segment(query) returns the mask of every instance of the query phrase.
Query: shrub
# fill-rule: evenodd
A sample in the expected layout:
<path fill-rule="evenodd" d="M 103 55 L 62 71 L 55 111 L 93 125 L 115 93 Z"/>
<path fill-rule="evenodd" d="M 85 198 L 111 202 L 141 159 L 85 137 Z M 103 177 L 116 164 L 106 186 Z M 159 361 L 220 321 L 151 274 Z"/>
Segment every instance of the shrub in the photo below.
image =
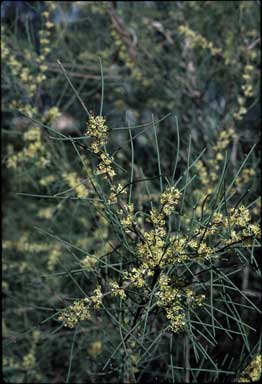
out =
<path fill-rule="evenodd" d="M 147 2 L 142 18 L 138 16 L 142 9 L 138 2 L 120 2 L 116 9 L 111 2 L 66 3 L 34 2 L 23 24 L 17 10 L 16 17 L 7 12 L 2 32 L 3 88 L 9 91 L 3 95 L 4 129 L 4 176 L 8 181 L 3 225 L 4 315 L 3 323 L 4 345 L 4 375 L 7 382 L 163 382 L 232 381 L 258 377 L 260 346 L 258 339 L 259 289 L 260 275 L 257 258 L 261 235 L 259 220 L 260 205 L 257 169 L 259 158 L 254 136 L 245 127 L 248 115 L 257 101 L 259 79 L 256 4 L 252 2 Z M 80 70 L 88 68 L 88 74 L 75 72 L 74 67 Z M 82 16 L 87 18 L 88 23 L 77 22 Z M 127 97 L 123 97 L 121 86 L 126 87 Z M 85 106 L 88 91 L 92 97 Z M 73 23 L 62 21 L 72 17 Z M 230 26 L 224 32 L 224 22 Z M 124 123 L 122 115 L 127 110 Z M 237 23 L 241 15 L 243 23 Z"/>

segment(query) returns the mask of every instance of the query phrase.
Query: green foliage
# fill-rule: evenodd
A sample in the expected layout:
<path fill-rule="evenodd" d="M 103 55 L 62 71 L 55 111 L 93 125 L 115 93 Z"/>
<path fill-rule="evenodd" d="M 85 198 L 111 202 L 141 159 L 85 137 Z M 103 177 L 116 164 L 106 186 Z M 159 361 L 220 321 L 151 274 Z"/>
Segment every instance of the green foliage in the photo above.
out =
<path fill-rule="evenodd" d="M 3 147 L 4 207 L 3 230 L 4 313 L 3 318 L 3 371 L 6 382 L 81 382 L 104 383 L 197 382 L 245 380 L 250 362 L 261 353 L 258 331 L 261 272 L 257 260 L 261 237 L 258 169 L 259 159 L 257 140 L 259 123 L 259 4 L 255 1 L 223 2 L 219 1 L 149 2 L 40 2 L 5 3 L 2 25 Z"/>

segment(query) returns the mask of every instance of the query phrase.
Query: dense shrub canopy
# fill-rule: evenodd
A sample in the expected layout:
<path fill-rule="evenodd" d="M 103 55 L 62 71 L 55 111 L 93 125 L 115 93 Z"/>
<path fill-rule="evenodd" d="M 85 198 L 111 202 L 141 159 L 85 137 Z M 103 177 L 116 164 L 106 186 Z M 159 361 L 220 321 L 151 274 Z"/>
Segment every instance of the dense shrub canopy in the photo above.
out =
<path fill-rule="evenodd" d="M 6 382 L 48 383 L 65 382 L 118 383 L 256 381 L 260 376 L 261 348 L 258 336 L 261 292 L 261 275 L 258 257 L 261 236 L 259 175 L 260 73 L 260 1 L 238 1 L 54 2 L 50 1 L 20 2 L 4 1 L 2 5 L 1 24 L 2 71 L 3 233 L 3 372 Z"/>

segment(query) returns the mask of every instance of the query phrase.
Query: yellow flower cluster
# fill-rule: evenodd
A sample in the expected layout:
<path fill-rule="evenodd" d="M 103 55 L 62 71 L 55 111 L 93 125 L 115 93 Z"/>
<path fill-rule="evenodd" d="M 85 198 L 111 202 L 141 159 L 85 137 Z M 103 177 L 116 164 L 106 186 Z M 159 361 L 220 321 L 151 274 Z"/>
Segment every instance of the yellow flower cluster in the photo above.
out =
<path fill-rule="evenodd" d="M 107 144 L 108 136 L 109 131 L 103 116 L 98 116 L 90 115 L 87 125 L 86 135 L 91 138 L 90 150 L 97 156 L 99 162 L 97 168 L 97 174 L 101 174 L 111 178 L 116 174 L 112 167 L 113 157 L 109 156 L 105 149 L 105 145 Z"/>
<path fill-rule="evenodd" d="M 44 19 L 44 28 L 39 31 L 40 40 L 41 52 L 42 53 L 38 58 L 38 60 L 40 72 L 44 73 L 47 69 L 47 66 L 43 64 L 47 55 L 51 52 L 50 46 L 51 44 L 50 37 L 51 33 L 50 31 L 54 26 L 54 25 L 50 20 L 51 16 L 51 12 L 55 9 L 55 2 L 50 1 L 46 1 L 45 3 L 47 7 L 46 11 L 42 12 L 42 15 Z M 46 79 L 44 75 L 41 76 L 44 76 L 43 80 L 44 79 Z"/>
<path fill-rule="evenodd" d="M 36 359 L 36 346 L 40 339 L 41 335 L 41 333 L 37 330 L 32 333 L 32 339 L 31 344 L 30 351 L 23 356 L 22 361 L 22 369 L 29 372 L 34 371 L 34 375 L 35 377 L 39 377 L 40 381 L 42 379 L 42 375 L 38 372 L 36 372 L 37 368 Z"/>
<path fill-rule="evenodd" d="M 39 218 L 46 219 L 48 220 L 52 218 L 54 209 L 49 207 L 50 208 L 43 208 L 38 211 L 37 215 Z"/>
<path fill-rule="evenodd" d="M 170 258 L 169 262 L 172 262 L 181 263 L 187 260 L 188 259 L 188 255 L 186 253 L 187 242 L 187 238 L 181 235 L 174 235 L 172 234 L 170 238 L 170 247 L 172 251 L 172 258 Z"/>
<path fill-rule="evenodd" d="M 145 268 L 143 265 L 138 268 L 132 268 L 131 271 L 125 271 L 123 274 L 125 281 L 135 287 L 140 288 L 144 287 L 146 283 L 146 279 L 154 274 L 153 270 Z"/>
<path fill-rule="evenodd" d="M 91 309 L 93 308 L 97 309 L 101 307 L 102 303 L 102 299 L 103 295 L 102 294 L 101 289 L 98 285 L 94 291 L 92 295 L 83 299 L 75 300 L 72 305 L 68 307 L 61 310 L 59 315 L 58 320 L 63 322 L 64 327 L 74 328 L 79 322 L 85 320 L 89 320 L 91 316 Z"/>
<path fill-rule="evenodd" d="M 170 216 L 174 211 L 175 207 L 178 203 L 179 202 L 180 194 L 179 190 L 174 187 L 169 187 L 161 194 L 160 198 L 160 202 L 162 205 L 162 209 L 163 213 L 167 216 Z"/>
<path fill-rule="evenodd" d="M 23 104 L 17 101 L 18 100 L 13 100 L 10 105 L 11 108 L 16 109 L 30 118 L 32 118 L 36 116 L 37 114 L 37 109 L 35 106 L 34 108 L 32 104 Z"/>
<path fill-rule="evenodd" d="M 36 363 L 35 353 L 32 351 L 25 355 L 24 355 L 22 363 L 23 368 L 27 370 L 31 370 L 35 367 Z"/>
<path fill-rule="evenodd" d="M 111 188 L 111 192 L 108 201 L 108 203 L 111 204 L 117 203 L 117 200 L 118 196 L 122 195 L 126 195 L 128 190 L 124 189 L 123 185 L 119 183 L 116 187 L 113 183 L 110 188 Z"/>
<path fill-rule="evenodd" d="M 116 175 L 116 174 L 113 168 L 112 167 L 113 157 L 104 152 L 105 153 L 101 153 L 98 155 L 99 161 L 97 168 L 97 172 L 98 176 L 99 174 L 104 175 L 112 177 L 111 178 Z"/>
<path fill-rule="evenodd" d="M 55 180 L 56 182 L 56 177 L 53 175 L 47 175 L 49 176 L 42 177 L 39 182 L 40 185 L 46 187 L 53 183 Z"/>
<path fill-rule="evenodd" d="M 98 340 L 99 341 L 96 341 L 92 342 L 90 346 L 89 347 L 88 352 L 92 357 L 96 357 L 98 355 L 102 352 L 102 342 Z"/>
<path fill-rule="evenodd" d="M 150 229 L 143 226 L 143 219 L 137 216 L 138 212 L 136 212 L 132 203 L 127 204 L 116 197 L 122 194 L 123 188 L 121 184 L 114 186 L 109 182 L 111 190 L 108 202 L 118 204 L 117 212 L 124 232 L 129 234 L 128 239 L 136 239 L 136 253 L 139 261 L 139 265 L 123 272 L 124 283 L 121 287 L 117 281 L 110 281 L 109 286 L 109 294 L 124 299 L 127 293 L 126 288 L 129 285 L 143 290 L 148 288 L 148 282 L 157 284 L 158 290 L 156 294 L 157 304 L 164 309 L 172 331 L 176 333 L 186 325 L 185 311 L 187 305 L 201 305 L 205 296 L 198 295 L 188 286 L 180 285 L 169 277 L 163 274 L 163 268 L 174 263 L 180 263 L 191 260 L 198 260 L 205 261 L 219 256 L 225 247 L 245 242 L 247 237 L 258 237 L 260 233 L 258 224 L 251 224 L 249 211 L 243 206 L 233 209 L 229 209 L 226 216 L 219 212 L 214 212 L 211 222 L 205 226 L 196 220 L 193 235 L 187 236 L 182 234 L 166 233 L 170 217 L 175 211 L 181 195 L 180 191 L 174 187 L 168 187 L 160 195 L 158 208 L 152 207 L 149 213 L 144 213 Z M 108 130 L 103 117 L 90 116 L 87 133 L 91 140 L 91 149 L 100 161 L 98 171 L 102 163 L 111 168 L 110 159 L 104 148 L 107 142 Z M 204 182 L 202 176 L 200 179 L 203 185 L 213 190 L 212 180 L 209 176 L 209 167 L 216 175 L 219 168 L 219 162 L 223 159 L 222 152 L 229 144 L 234 134 L 233 128 L 220 132 L 218 139 L 212 150 L 216 156 L 212 161 L 207 159 L 207 166 L 200 162 L 196 163 L 198 171 L 204 169 L 205 175 Z M 85 307 L 90 317 L 90 307 L 99 308 L 102 304 L 103 294 L 98 286 L 85 304 Z M 89 255 L 80 262 L 83 267 L 92 268 L 96 263 L 95 258 Z M 79 317 L 73 316 L 70 311 L 71 327 L 79 321 Z M 101 209 L 100 203 L 97 201 L 97 207 Z M 110 173 L 106 169 L 105 174 Z M 214 248 L 211 244 L 217 244 Z"/>
<path fill-rule="evenodd" d="M 245 237 L 255 237 L 259 239 L 261 239 L 261 226 L 260 226 L 257 224 L 250 224 L 246 226 L 247 227 L 243 229 L 242 234 Z"/>
<path fill-rule="evenodd" d="M 210 247 L 204 240 L 207 236 L 214 233 L 214 229 L 211 227 L 207 229 L 203 230 L 196 229 L 196 233 L 195 238 L 190 240 L 185 237 L 178 238 L 172 234 L 170 238 L 171 244 L 171 250 L 170 254 L 169 262 L 174 261 L 172 262 L 180 263 L 184 262 L 188 260 L 192 257 L 196 260 L 208 260 L 214 256 L 215 250 Z M 198 240 L 201 239 L 201 241 Z"/>
<path fill-rule="evenodd" d="M 237 100 L 238 102 L 238 110 L 234 113 L 233 117 L 237 120 L 242 120 L 247 111 L 247 109 L 245 105 L 246 104 L 246 100 L 248 97 L 252 97 L 254 94 L 254 80 L 256 72 L 255 65 L 254 65 L 250 63 L 246 64 L 244 68 L 244 72 L 242 77 L 243 81 L 242 89 L 243 93 L 243 96 L 239 96 Z"/>
<path fill-rule="evenodd" d="M 245 107 L 245 103 L 246 101 L 244 97 L 239 96 L 237 99 L 238 103 L 238 108 L 237 112 L 234 113 L 233 116 L 235 120 L 242 120 L 244 115 L 247 113 L 247 108 Z"/>
<path fill-rule="evenodd" d="M 9 357 L 3 356 L 2 359 L 2 365 L 4 368 L 8 367 L 12 367 L 12 369 L 18 369 L 16 370 L 20 369 L 20 365 L 16 362 L 15 361 L 13 357 Z"/>
<path fill-rule="evenodd" d="M 11 250 L 17 252 L 22 253 L 26 255 L 30 253 L 35 254 L 44 253 L 48 255 L 47 265 L 48 271 L 53 271 L 60 259 L 63 254 L 63 252 L 61 244 L 54 243 L 52 242 L 47 244 L 46 242 L 40 243 L 42 242 L 33 242 L 28 233 L 26 232 L 19 237 L 19 240 L 15 241 L 7 240 L 3 240 L 2 246 L 4 250 Z M 20 272 L 22 272 L 26 269 L 29 269 L 29 264 L 26 262 L 19 261 L 18 266 Z"/>
<path fill-rule="evenodd" d="M 251 245 L 254 238 L 261 239 L 261 227 L 256 223 L 251 223 L 251 218 L 250 211 L 242 205 L 240 207 L 229 209 L 227 213 L 223 215 L 221 212 L 214 212 L 214 213 L 209 224 L 204 227 L 197 221 L 193 233 L 194 233 L 193 238 L 189 239 L 182 237 L 177 239 L 171 235 L 170 240 L 173 244 L 176 257 L 171 253 L 169 260 L 179 263 L 182 261 L 190 260 L 192 258 L 203 261 L 219 257 L 220 251 L 226 246 L 227 248 L 232 245 L 232 249 L 240 244 L 244 247 Z M 217 245 L 212 247 L 212 243 Z"/>
<path fill-rule="evenodd" d="M 228 146 L 232 140 L 235 136 L 235 132 L 233 128 L 228 128 L 230 129 L 220 131 L 217 138 L 216 142 L 212 149 L 211 157 L 207 160 L 205 165 L 201 159 L 197 161 L 195 165 L 195 169 L 199 179 L 201 186 L 199 189 L 194 190 L 194 196 L 200 199 L 199 205 L 201 205 L 206 195 L 212 193 L 214 190 L 214 182 L 218 181 L 219 175 L 220 163 L 224 160 L 224 156 L 223 152 Z"/>
<path fill-rule="evenodd" d="M 219 249 L 222 244 L 228 245 L 232 245 L 236 243 L 242 243 L 243 246 L 249 244 L 246 238 L 261 238 L 261 229 L 257 223 L 251 223 L 251 218 L 250 211 L 242 205 L 238 208 L 231 208 L 229 211 L 227 216 L 224 216 L 220 213 L 215 213 L 209 227 L 201 230 L 196 230 L 197 238 L 201 238 L 203 240 L 207 239 L 210 235 L 214 236 L 215 234 L 220 240 L 220 246 L 216 249 L 210 250 L 210 256 L 214 255 Z M 198 252 L 200 252 L 201 247 L 199 247 Z"/>
<path fill-rule="evenodd" d="M 204 295 L 196 295 L 192 290 L 188 288 L 183 290 L 179 287 L 172 286 L 171 278 L 164 274 L 162 274 L 159 279 L 159 291 L 155 294 L 158 299 L 156 304 L 160 307 L 163 307 L 166 313 L 166 317 L 170 322 L 170 327 L 172 332 L 176 333 L 183 329 L 186 323 L 186 314 L 185 310 L 186 304 L 195 306 L 197 305 L 201 305 L 205 297 Z"/>
<path fill-rule="evenodd" d="M 259 382 L 260 378 L 261 380 L 262 372 L 262 355 L 257 355 L 245 369 L 240 376 L 238 382 Z"/>
<path fill-rule="evenodd" d="M 51 12 L 55 9 L 55 2 L 47 1 L 45 3 L 47 10 L 42 13 L 44 20 L 44 28 L 39 31 L 40 38 L 41 54 L 36 57 L 35 54 L 27 50 L 18 52 L 23 57 L 18 57 L 6 43 L 4 34 L 2 34 L 2 51 L 6 62 L 9 67 L 12 74 L 18 81 L 17 82 L 30 100 L 34 96 L 38 88 L 46 78 L 45 74 L 47 67 L 44 63 L 47 55 L 50 51 L 50 29 L 54 26 L 50 21 Z M 42 168 L 46 166 L 50 160 L 50 157 L 46 150 L 38 127 L 31 127 L 24 137 L 25 140 L 28 144 L 22 151 L 14 153 L 11 149 L 7 163 L 7 167 L 11 168 L 15 168 L 20 164 L 34 158 L 36 167 Z M 30 118 L 35 117 L 39 112 L 37 108 L 33 107 L 33 103 L 22 104 L 14 100 L 10 103 L 10 107 L 18 110 Z M 48 123 L 59 115 L 59 110 L 55 107 L 49 110 L 45 116 L 40 115 L 39 120 L 44 123 Z M 37 62 L 39 66 L 38 70 L 32 66 L 32 62 Z"/>
<path fill-rule="evenodd" d="M 3 60 L 7 58 L 9 54 L 9 50 L 7 46 L 5 41 L 4 41 L 3 37 L 5 33 L 5 29 L 3 23 L 1 26 L 1 52 L 2 58 Z"/>
<path fill-rule="evenodd" d="M 223 152 L 228 146 L 235 135 L 234 128 L 229 128 L 231 129 L 221 131 L 216 142 L 211 151 L 211 156 L 207 159 L 205 165 L 201 159 L 194 165 L 199 178 L 200 183 L 200 187 L 194 190 L 193 194 L 198 202 L 198 205 L 195 210 L 195 218 L 200 218 L 202 214 L 202 205 L 208 194 L 212 194 L 219 177 L 219 170 L 221 169 L 221 165 L 220 161 L 224 159 Z M 241 242 L 245 237 L 254 235 L 259 239 L 260 233 L 257 224 L 251 224 L 248 222 L 245 227 L 239 228 L 238 223 L 245 223 L 246 216 L 244 214 L 248 215 L 248 211 L 244 208 L 240 206 L 240 212 L 238 208 L 233 214 L 234 209 L 229 212 L 229 221 L 226 215 L 223 216 L 222 213 L 214 213 L 211 225 L 205 230 L 196 230 L 200 237 L 204 234 L 206 237 L 213 234 L 219 235 L 219 231 L 223 229 L 225 244 L 230 244 L 238 241 Z M 232 192 L 239 192 L 242 186 L 248 182 L 256 174 L 253 168 L 244 168 L 241 173 L 235 181 L 235 187 L 232 188 Z M 205 215 L 212 214 L 207 204 L 205 207 Z M 231 229 L 231 238 L 228 238 L 228 233 L 230 227 Z M 183 220 L 188 224 L 190 220 L 189 217 Z M 255 212 L 259 213 L 255 207 Z M 218 231 L 216 227 L 220 226 Z M 246 246 L 249 243 L 245 241 Z M 213 257 L 211 253 L 208 254 Z"/>
<path fill-rule="evenodd" d="M 166 244 L 167 241 L 166 236 L 166 226 L 168 217 L 175 211 L 175 208 L 179 201 L 180 193 L 175 187 L 170 187 L 161 193 L 160 198 L 160 206 L 158 210 L 154 208 L 151 210 L 147 221 L 151 223 L 153 227 L 153 229 L 147 231 L 143 231 L 143 237 L 137 246 L 137 251 L 140 259 L 146 268 L 153 268 L 158 265 L 162 266 L 171 261 L 171 258 L 174 253 L 172 247 L 167 247 Z"/>
<path fill-rule="evenodd" d="M 141 233 L 140 240 L 137 246 L 137 251 L 139 258 L 142 262 L 144 268 L 153 268 L 157 265 L 163 265 L 167 259 L 171 256 L 171 248 L 166 248 L 166 230 L 165 228 L 168 217 L 174 212 L 175 208 L 178 203 L 180 195 L 179 191 L 173 187 L 169 187 L 160 195 L 160 206 L 158 210 L 153 208 L 148 216 L 147 220 L 153 227 L 153 229 L 144 232 L 143 227 L 139 232 Z M 123 228 L 126 233 L 132 232 L 137 232 L 138 227 L 137 225 L 142 220 L 136 220 L 135 217 L 133 204 L 129 204 L 122 207 L 118 212 L 120 216 L 120 221 Z"/>
<path fill-rule="evenodd" d="M 101 151 L 103 146 L 107 144 L 108 136 L 108 128 L 106 125 L 105 118 L 102 116 L 98 116 L 90 115 L 87 125 L 87 129 L 86 134 L 88 136 L 92 139 L 92 141 L 90 145 L 91 150 L 98 155 Z"/>
<path fill-rule="evenodd" d="M 130 204 L 125 204 L 122 210 L 121 208 L 118 212 L 120 216 L 120 221 L 122 226 L 126 233 L 129 233 L 130 231 L 130 227 L 132 227 L 132 225 L 136 225 L 136 222 L 134 216 L 134 206 L 131 202 Z"/>
<path fill-rule="evenodd" d="M 89 297 L 91 303 L 93 304 L 94 308 L 98 309 L 102 304 L 102 296 L 103 298 L 102 292 L 100 287 L 98 286 L 94 291 L 92 296 L 90 296 L 90 299 Z"/>
<path fill-rule="evenodd" d="M 98 259 L 92 256 L 86 255 L 83 260 L 81 260 L 80 264 L 82 268 L 88 269 L 92 269 L 96 264 L 98 260 L 96 260 Z"/>
<path fill-rule="evenodd" d="M 26 232 L 21 234 L 18 241 L 4 240 L 2 244 L 3 249 L 10 249 L 18 251 L 16 252 L 31 253 L 36 253 L 45 252 L 49 250 L 51 245 L 46 243 L 35 243 L 30 240 L 30 238 L 29 233 Z"/>
<path fill-rule="evenodd" d="M 45 79 L 46 81 L 46 75 L 44 74 L 48 71 L 48 66 L 43 62 L 45 62 L 48 55 L 50 54 L 51 50 L 51 40 L 50 35 L 51 37 L 51 31 L 50 31 L 54 26 L 54 25 L 50 20 L 52 11 L 55 9 L 55 2 L 50 1 L 46 1 L 45 4 L 46 4 L 47 10 L 41 13 L 44 19 L 44 28 L 39 31 L 39 35 L 40 39 L 39 38 L 41 54 L 37 57 L 36 58 L 36 62 L 38 63 L 39 67 L 39 73 L 36 77 L 36 82 L 39 86 Z"/>
<path fill-rule="evenodd" d="M 215 47 L 213 43 L 209 41 L 204 37 L 198 33 L 189 28 L 187 25 L 183 25 L 179 26 L 178 31 L 186 37 L 192 47 L 201 47 L 204 49 L 208 49 L 213 56 L 218 55 L 222 55 L 222 50 L 219 48 Z"/>
<path fill-rule="evenodd" d="M 90 319 L 90 312 L 89 308 L 90 306 L 90 302 L 88 298 L 84 298 L 84 299 L 74 301 L 72 305 L 62 310 L 59 315 L 58 320 L 63 322 L 63 325 L 66 327 L 73 328 L 81 321 Z"/>
<path fill-rule="evenodd" d="M 77 173 L 75 172 L 71 172 L 65 173 L 65 171 L 62 175 L 64 179 L 76 194 L 76 195 L 79 199 L 87 197 L 89 192 L 88 188 L 86 186 L 77 175 Z"/>
<path fill-rule="evenodd" d="M 255 174 L 255 170 L 252 168 L 244 168 L 242 172 L 237 178 L 235 184 L 236 182 L 237 187 L 240 188 L 244 185 L 248 183 L 250 180 Z"/>
<path fill-rule="evenodd" d="M 54 106 L 56 107 L 51 107 L 45 114 L 44 119 L 45 123 L 49 124 L 50 123 L 56 119 L 61 115 L 61 113 L 58 108 L 58 107 Z"/>
<path fill-rule="evenodd" d="M 214 212 L 212 219 L 212 224 L 216 226 L 219 225 L 223 224 L 224 220 L 223 215 L 221 212 Z"/>
<path fill-rule="evenodd" d="M 138 364 L 139 362 L 139 357 L 138 355 L 133 353 L 135 343 L 129 343 L 131 344 L 131 348 L 127 349 L 127 352 L 130 357 L 130 361 L 131 365 L 130 369 L 132 373 L 133 374 L 137 374 L 135 373 L 139 372 Z M 130 380 L 129 381 L 130 383 Z"/>
<path fill-rule="evenodd" d="M 118 50 L 119 59 L 123 61 L 128 69 L 130 69 L 131 73 L 131 76 L 135 79 L 139 81 L 143 81 L 144 82 L 143 78 L 143 74 L 141 70 L 136 66 L 135 67 L 136 59 L 136 53 L 135 49 L 132 44 L 132 38 L 131 34 L 127 39 L 127 37 L 126 33 L 123 39 L 121 36 L 113 26 L 112 25 L 111 34 L 111 35 Z M 125 43 L 124 39 L 125 40 L 129 42 L 129 44 Z"/>
<path fill-rule="evenodd" d="M 214 252 L 215 251 L 204 242 L 202 241 L 198 246 L 197 251 L 196 249 L 197 254 L 197 258 L 203 260 L 208 260 L 213 256 Z"/>
<path fill-rule="evenodd" d="M 205 186 L 209 184 L 210 178 L 209 180 L 209 175 L 207 167 L 205 165 L 202 160 L 198 160 L 195 165 L 196 172 L 198 173 L 201 184 Z"/>
<path fill-rule="evenodd" d="M 235 130 L 232 128 L 228 128 L 230 129 L 220 131 L 218 135 L 217 141 L 213 148 L 216 153 L 216 154 L 220 152 L 227 148 L 230 143 L 235 136 Z M 221 159 L 222 158 L 218 159 L 221 160 Z"/>
<path fill-rule="evenodd" d="M 131 59 L 126 45 L 121 38 L 119 33 L 112 27 L 111 31 L 111 35 L 114 41 L 114 43 L 118 49 L 119 58 L 123 61 L 128 68 L 131 69 L 134 67 L 134 61 Z"/>
<path fill-rule="evenodd" d="M 35 77 L 34 75 L 27 66 L 23 66 L 23 65 L 22 61 L 17 58 L 15 54 L 14 55 L 3 40 L 3 37 L 2 39 L 2 53 L 9 67 L 13 77 L 17 78 L 18 82 L 20 82 L 20 83 L 22 87 L 30 98 L 34 95 L 37 88 L 37 85 L 35 81 Z"/>
<path fill-rule="evenodd" d="M 180 196 L 180 192 L 175 187 L 169 187 L 160 194 L 160 204 L 159 209 L 152 208 L 148 216 L 147 221 L 151 224 L 153 228 L 145 231 L 143 228 L 139 229 L 140 237 L 136 249 L 139 259 L 142 263 L 140 268 L 135 268 L 128 274 L 128 278 L 138 286 L 142 286 L 142 281 L 149 272 L 157 266 L 162 266 L 171 261 L 174 256 L 174 247 L 166 246 L 167 240 L 166 226 L 169 216 L 174 212 Z M 124 209 L 120 209 L 118 212 L 120 216 L 120 221 L 123 228 L 126 233 L 132 232 L 137 233 L 139 220 L 135 220 L 134 208 L 133 204 L 124 205 Z"/>
<path fill-rule="evenodd" d="M 261 198 L 260 198 L 258 199 L 257 199 L 252 209 L 252 213 L 257 216 L 261 216 Z"/>
<path fill-rule="evenodd" d="M 7 168 L 15 168 L 19 165 L 24 163 L 30 160 L 34 160 L 37 167 L 42 168 L 49 164 L 50 160 L 50 153 L 46 149 L 45 145 L 42 138 L 41 129 L 37 126 L 33 126 L 29 124 L 29 129 L 23 134 L 23 138 L 25 142 L 25 147 L 20 151 L 14 152 L 12 145 L 8 147 L 8 151 Z M 37 113 L 37 109 L 28 104 L 29 105 L 23 105 L 15 101 L 12 102 L 12 107 L 17 109 L 29 117 L 34 117 Z M 55 108 L 50 108 L 46 115 L 42 120 L 44 124 L 51 119 L 56 117 L 60 114 L 58 110 L 55 106 Z"/>
<path fill-rule="evenodd" d="M 250 222 L 251 218 L 248 208 L 247 210 L 242 204 L 240 207 L 235 209 L 233 208 L 230 209 L 230 223 L 231 225 L 235 225 L 241 227 L 245 227 Z"/>
<path fill-rule="evenodd" d="M 166 261 L 170 256 L 171 252 L 171 248 L 169 248 L 165 251 L 166 244 L 165 243 L 166 230 L 162 226 L 153 230 L 144 233 L 144 242 L 140 242 L 137 247 L 137 250 L 139 257 L 145 266 L 149 268 L 153 268 L 158 265 L 165 265 Z"/>
<path fill-rule="evenodd" d="M 50 20 L 50 13 L 55 7 L 54 2 L 46 1 L 45 3 L 48 11 L 41 12 L 45 20 L 44 29 L 39 31 L 41 51 L 42 51 L 41 55 L 37 57 L 33 57 L 33 54 L 27 50 L 22 51 L 23 56 L 25 63 L 7 46 L 3 32 L 5 31 L 2 27 L 2 38 L 1 40 L 2 54 L 11 71 L 12 75 L 17 78 L 20 83 L 23 90 L 25 90 L 29 98 L 33 97 L 38 87 L 46 78 L 45 72 L 47 71 L 48 67 L 45 65 L 43 63 L 50 52 L 50 30 L 54 25 Z M 31 66 L 31 62 L 36 61 L 39 65 L 39 72 L 35 74 L 35 68 Z"/>
<path fill-rule="evenodd" d="M 243 89 L 244 96 L 249 97 L 253 96 L 253 88 L 252 84 L 253 80 L 253 74 L 255 70 L 255 69 L 254 65 L 249 64 L 244 67 L 244 71 L 243 78 L 245 82 L 242 86 L 242 91 Z"/>
<path fill-rule="evenodd" d="M 54 244 L 56 245 L 52 246 L 48 254 L 48 261 L 47 266 L 48 270 L 52 272 L 57 264 L 58 264 L 60 259 L 63 254 L 62 248 L 60 244 Z"/>
<path fill-rule="evenodd" d="M 14 152 L 12 147 L 9 145 L 8 151 L 7 168 L 16 168 L 20 164 L 24 163 L 30 159 L 35 159 L 36 164 L 39 168 L 43 168 L 48 164 L 50 160 L 50 156 L 43 145 L 41 135 L 41 129 L 36 126 L 32 126 L 28 131 L 24 133 L 23 137 L 27 146 L 18 152 Z"/>
<path fill-rule="evenodd" d="M 125 299 L 126 297 L 126 295 L 124 289 L 120 287 L 117 281 L 110 281 L 109 285 L 110 287 L 110 291 L 113 297 L 114 296 L 118 296 L 122 299 Z"/>

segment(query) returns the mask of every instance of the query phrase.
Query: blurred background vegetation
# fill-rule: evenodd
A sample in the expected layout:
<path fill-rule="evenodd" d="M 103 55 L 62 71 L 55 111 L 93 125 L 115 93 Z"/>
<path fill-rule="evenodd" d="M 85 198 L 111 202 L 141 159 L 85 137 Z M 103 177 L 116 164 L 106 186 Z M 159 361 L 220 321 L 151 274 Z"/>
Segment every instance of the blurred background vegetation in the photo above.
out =
<path fill-rule="evenodd" d="M 67 271 L 78 269 L 85 254 L 102 255 L 112 250 L 110 227 L 97 210 L 89 206 L 82 165 L 70 142 L 55 140 L 64 136 L 82 137 L 86 130 L 87 115 L 79 96 L 89 110 L 98 114 L 101 106 L 101 87 L 104 88 L 103 113 L 111 130 L 109 147 L 121 167 L 119 182 L 128 183 L 131 166 L 128 124 L 138 126 L 133 134 L 135 153 L 134 178 L 154 178 L 157 174 L 158 161 L 151 121 L 153 115 L 156 123 L 162 174 L 171 176 L 177 155 L 176 180 L 186 169 L 189 141 L 193 160 L 205 147 L 207 158 L 212 158 L 218 133 L 232 127 L 235 134 L 228 153 L 230 160 L 228 177 L 232 179 L 252 148 L 235 188 L 235 202 L 244 197 L 256 221 L 260 214 L 259 166 L 260 162 L 258 144 L 260 121 L 260 1 L 193 1 L 93 2 L 3 1 L 1 5 L 2 88 L 3 230 L 3 298 L 4 375 L 6 382 L 29 382 L 58 383 L 66 381 L 74 331 L 63 328 L 52 316 L 56 308 L 64 308 L 67 297 L 78 297 L 78 287 L 92 286 L 92 270 L 76 278 L 68 278 Z M 106 370 L 101 370 L 119 341 L 113 325 L 102 315 L 81 328 L 71 372 L 71 382 L 118 382 L 131 380 L 121 359 L 116 355 Z M 245 344 L 242 337 L 226 338 L 220 328 L 218 339 L 209 353 L 222 371 L 213 371 L 203 358 L 201 368 L 190 376 L 181 368 L 173 372 L 176 381 L 233 381 L 259 350 L 255 332 Z M 146 366 L 139 366 L 132 352 L 133 372 L 139 382 L 163 382 L 172 378 L 165 355 L 169 349 L 169 341 L 161 340 L 155 354 Z M 235 282 L 258 306 L 260 298 L 256 259 L 253 264 L 243 267 Z M 196 198 L 201 202 L 212 186 L 212 180 L 201 185 L 201 179 L 187 207 L 193 207 Z M 175 365 L 185 367 L 186 341 L 182 334 L 181 343 L 174 351 Z M 257 330 L 259 319 L 246 309 L 241 312 L 245 321 Z M 134 190 L 142 208 L 144 189 L 137 186 Z M 150 186 L 152 198 L 158 191 L 158 181 L 153 180 Z M 75 90 L 71 86 L 57 60 L 61 62 Z M 202 166 L 211 166 L 206 159 Z M 90 157 L 88 167 L 95 163 Z M 204 335 L 200 339 L 205 347 Z"/>

